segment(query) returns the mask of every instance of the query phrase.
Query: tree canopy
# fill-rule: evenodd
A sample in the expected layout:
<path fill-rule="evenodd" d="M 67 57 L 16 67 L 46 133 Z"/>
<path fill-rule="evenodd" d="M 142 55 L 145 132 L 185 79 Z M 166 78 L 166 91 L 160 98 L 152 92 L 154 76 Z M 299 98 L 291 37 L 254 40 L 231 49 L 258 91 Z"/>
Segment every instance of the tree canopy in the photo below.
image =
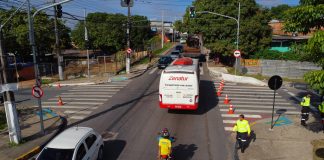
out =
<path fill-rule="evenodd" d="M 272 19 L 283 20 L 284 16 L 284 12 L 291 8 L 290 6 L 286 4 L 281 4 L 283 5 L 274 6 L 276 7 L 271 7 L 271 9 L 270 10 Z"/>
<path fill-rule="evenodd" d="M 211 49 L 213 53 L 216 53 L 226 55 L 232 55 L 236 45 L 236 38 L 237 24 L 235 20 L 210 14 L 197 14 L 196 18 L 189 18 L 188 11 L 188 7 L 184 18 L 184 22 L 181 27 L 179 24 L 177 29 L 183 32 L 187 31 L 191 34 L 202 34 L 205 46 Z M 270 18 L 269 13 L 259 8 L 254 0 L 241 0 L 240 27 L 239 48 L 244 55 L 248 55 L 266 47 L 271 43 L 271 29 L 268 25 Z M 193 6 L 195 6 L 196 12 L 203 11 L 209 11 L 237 18 L 238 14 L 238 5 L 237 0 L 201 0 L 193 2 Z"/>
<path fill-rule="evenodd" d="M 18 11 L 16 15 L 4 26 L 3 31 L 4 42 L 3 46 L 6 53 L 17 53 L 18 57 L 20 57 L 26 60 L 31 60 L 31 48 L 29 44 L 29 38 L 27 12 L 23 11 Z M 34 24 L 35 37 L 38 54 L 41 56 L 52 52 L 54 48 L 55 40 L 54 24 L 54 20 L 47 15 L 43 11 L 35 17 Z M 61 40 L 61 48 L 70 48 L 70 37 L 69 35 L 70 29 L 65 26 L 62 21 L 59 21 L 58 26 L 60 30 Z M 6 20 L 16 9 L 14 8 L 10 10 L 0 10 L 0 15 L 2 21 Z"/>
<path fill-rule="evenodd" d="M 127 17 L 122 14 L 118 14 L 98 13 L 89 13 L 86 18 L 86 24 L 89 38 L 90 48 L 95 49 L 100 49 L 105 52 L 110 53 L 114 53 L 126 47 L 126 42 Z M 135 15 L 131 17 L 131 28 L 130 32 L 131 42 L 131 48 L 136 49 L 143 49 L 144 43 L 143 41 L 145 41 L 151 38 L 151 31 L 149 25 L 149 21 L 147 17 Z M 79 22 L 76 26 L 72 33 L 72 37 L 73 41 L 77 46 L 81 48 L 85 48 L 84 32 L 84 22 Z"/>

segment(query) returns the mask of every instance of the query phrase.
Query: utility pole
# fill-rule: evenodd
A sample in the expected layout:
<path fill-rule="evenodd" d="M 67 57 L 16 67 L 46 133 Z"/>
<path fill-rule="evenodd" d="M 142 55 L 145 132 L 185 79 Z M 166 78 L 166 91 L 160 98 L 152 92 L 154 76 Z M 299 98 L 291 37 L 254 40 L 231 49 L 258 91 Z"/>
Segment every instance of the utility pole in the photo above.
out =
<path fill-rule="evenodd" d="M 161 42 L 161 46 L 163 49 L 164 45 L 164 10 L 162 10 L 162 23 L 161 21 L 162 25 L 162 29 L 161 36 L 162 34 Z"/>
<path fill-rule="evenodd" d="M 8 128 L 10 142 L 14 143 L 19 144 L 19 143 L 21 139 L 21 133 L 17 112 L 15 101 L 14 94 L 12 91 L 8 90 L 4 91 L 3 95 L 4 99 L 4 108 L 5 106 L 6 117 Z M 8 82 L 8 78 L 6 68 L 7 63 L 6 62 L 6 57 L 3 48 L 3 39 L 2 28 L 3 26 L 1 24 L 0 29 L 0 52 L 1 72 L 2 70 L 1 78 L 2 86 L 9 85 Z M 6 88 L 11 88 L 9 87 L 8 87 Z"/>
<path fill-rule="evenodd" d="M 86 47 L 87 57 L 87 71 L 88 79 L 90 79 L 90 64 L 89 49 L 89 44 L 88 33 L 86 25 L 86 9 L 84 9 L 84 13 L 85 21 L 84 19 L 85 38 Z"/>
<path fill-rule="evenodd" d="M 131 15 L 130 10 L 130 0 L 127 0 L 127 7 L 128 11 L 127 22 L 127 46 L 129 50 L 131 48 L 130 43 L 130 13 Z M 129 74 L 130 72 L 130 53 L 127 52 L 126 55 L 126 73 Z"/>
<path fill-rule="evenodd" d="M 36 58 L 37 54 L 35 40 L 34 33 L 33 18 L 31 15 L 30 0 L 27 0 L 27 5 L 28 18 L 29 32 L 29 36 L 30 44 L 32 48 L 33 58 L 34 67 L 35 77 L 35 86 L 40 86 L 41 79 L 40 79 L 38 67 L 38 63 Z M 41 133 L 42 134 L 44 135 L 45 133 L 44 128 L 43 117 L 43 113 L 41 101 L 41 98 L 37 98 L 37 100 L 39 108 L 40 123 Z"/>
<path fill-rule="evenodd" d="M 9 135 L 9 140 L 14 143 L 19 144 L 19 143 L 21 139 L 21 133 L 17 111 L 15 102 L 14 93 L 8 89 L 4 91 L 3 95 L 4 99 L 4 104 L 8 129 Z M 10 88 L 8 82 L 6 70 L 6 59 L 4 55 L 3 44 L 3 37 L 2 30 L 3 28 L 10 19 L 23 7 L 26 2 L 25 0 L 10 16 L 7 20 L 2 23 L 0 23 L 0 61 L 1 71 L 0 77 L 1 85 L 4 86 L 8 86 L 5 88 Z M 15 59 L 15 64 L 16 62 L 16 57 Z M 16 67 L 16 71 L 17 73 L 17 69 Z M 18 80 L 17 78 L 17 82 L 18 84 Z"/>
<path fill-rule="evenodd" d="M 60 43 L 59 36 L 59 32 L 57 24 L 58 23 L 57 20 L 57 9 L 55 5 L 54 7 L 54 19 L 55 33 L 55 37 L 56 41 L 55 46 L 55 51 L 57 56 L 58 66 L 59 80 L 64 80 L 63 72 L 62 61 L 63 63 L 63 58 L 61 54 Z M 55 3 L 55 0 L 53 0 L 53 3 Z"/>
<path fill-rule="evenodd" d="M 238 12 L 237 25 L 237 34 L 236 38 L 237 36 L 236 43 L 236 50 L 240 49 L 239 48 L 239 37 L 240 23 L 240 1 L 239 4 Z M 238 58 L 234 58 L 236 59 L 235 62 L 235 74 L 236 76 L 238 62 Z"/>

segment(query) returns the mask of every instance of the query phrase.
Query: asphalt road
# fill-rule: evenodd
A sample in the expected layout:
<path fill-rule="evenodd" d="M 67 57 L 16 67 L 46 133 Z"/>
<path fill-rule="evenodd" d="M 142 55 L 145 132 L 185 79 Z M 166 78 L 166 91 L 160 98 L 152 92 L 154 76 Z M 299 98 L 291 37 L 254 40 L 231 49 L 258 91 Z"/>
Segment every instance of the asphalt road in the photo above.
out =
<path fill-rule="evenodd" d="M 146 159 L 156 159 L 157 153 L 157 133 L 162 129 L 166 127 L 170 130 L 172 136 L 175 136 L 177 140 L 173 145 L 173 155 L 174 159 L 179 160 L 195 159 L 196 160 L 220 160 L 231 159 L 232 144 L 227 140 L 219 111 L 216 107 L 218 100 L 215 95 L 214 86 L 210 76 L 206 74 L 207 69 L 204 64 L 205 74 L 201 76 L 200 89 L 200 108 L 196 111 L 169 111 L 158 107 L 158 88 L 160 76 L 158 69 L 154 72 L 150 69 L 143 75 L 133 80 L 101 107 L 97 109 L 94 113 L 87 118 L 70 125 L 75 125 L 92 127 L 100 133 L 104 135 L 105 140 L 105 159 L 113 160 Z"/>

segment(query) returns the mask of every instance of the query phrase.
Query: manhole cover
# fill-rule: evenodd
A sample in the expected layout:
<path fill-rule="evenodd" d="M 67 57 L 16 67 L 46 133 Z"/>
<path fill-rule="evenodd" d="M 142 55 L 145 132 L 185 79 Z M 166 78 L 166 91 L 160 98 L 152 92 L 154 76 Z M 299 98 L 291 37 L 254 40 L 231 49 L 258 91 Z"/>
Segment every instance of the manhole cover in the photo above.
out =
<path fill-rule="evenodd" d="M 324 148 L 320 148 L 316 150 L 315 153 L 319 158 L 324 158 Z"/>

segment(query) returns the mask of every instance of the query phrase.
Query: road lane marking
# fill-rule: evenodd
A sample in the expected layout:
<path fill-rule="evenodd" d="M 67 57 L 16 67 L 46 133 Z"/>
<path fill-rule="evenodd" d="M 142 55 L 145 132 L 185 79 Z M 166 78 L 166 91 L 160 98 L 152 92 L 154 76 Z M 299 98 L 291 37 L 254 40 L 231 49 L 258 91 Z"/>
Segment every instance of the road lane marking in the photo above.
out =
<path fill-rule="evenodd" d="M 222 117 L 237 118 L 238 118 L 240 114 L 221 114 Z M 245 114 L 244 116 L 247 118 L 262 118 L 262 116 L 261 115 L 257 115 Z"/>
<path fill-rule="evenodd" d="M 105 99 L 91 98 L 64 98 L 64 100 L 69 100 L 84 101 L 106 101 L 109 99 Z M 59 99 L 55 98 L 51 98 L 47 100 L 51 101 L 56 101 Z"/>
<path fill-rule="evenodd" d="M 271 90 L 269 88 L 261 86 L 248 86 L 234 85 L 226 85 L 226 84 L 225 82 L 224 88 L 233 88 L 248 89 L 266 89 Z"/>
<path fill-rule="evenodd" d="M 77 94 L 82 95 L 97 95 L 95 94 L 102 95 L 112 95 L 116 93 L 115 91 L 98 92 L 88 91 L 84 90 L 86 91 L 77 91 L 73 92 L 61 93 L 63 95 L 79 95 Z"/>
<path fill-rule="evenodd" d="M 60 97 L 63 97 L 61 98 L 68 97 L 68 98 L 75 97 L 79 98 L 83 97 L 88 98 L 92 97 L 99 98 L 109 98 L 113 96 L 114 95 L 94 95 L 88 94 L 90 95 L 61 95 Z M 59 96 L 57 96 L 55 97 L 59 97 Z"/>
<path fill-rule="evenodd" d="M 272 96 L 270 95 L 257 95 L 243 94 L 244 95 L 240 94 L 227 94 L 229 97 L 230 100 L 230 97 L 238 98 L 239 97 L 251 97 L 266 98 L 273 98 L 273 94 Z M 279 95 L 275 97 L 280 98 L 282 97 Z"/>
<path fill-rule="evenodd" d="M 244 97 L 246 98 L 242 97 L 244 98 L 240 97 L 240 98 L 235 97 L 233 98 L 228 98 L 232 101 L 233 100 L 245 100 L 243 101 L 252 100 L 254 101 L 257 100 L 261 101 L 259 100 L 264 101 L 273 101 L 273 99 L 269 98 L 265 99 L 267 98 L 248 98 Z M 276 99 L 276 101 L 284 101 L 284 102 L 287 100 L 281 99 Z M 220 97 L 217 99 L 221 100 L 224 100 L 224 97 Z"/>
<path fill-rule="evenodd" d="M 97 102 L 64 102 L 64 104 L 73 104 L 88 105 L 101 105 L 105 103 Z M 41 102 L 44 104 L 57 104 L 57 102 Z"/>
<path fill-rule="evenodd" d="M 204 75 L 204 71 L 203 67 L 200 67 L 200 75 Z"/>
<path fill-rule="evenodd" d="M 266 92 L 256 93 L 252 91 L 251 92 L 247 92 L 235 91 L 231 91 L 225 90 L 224 89 L 223 94 L 254 94 L 261 95 L 259 94 L 264 95 L 264 94 L 269 95 L 273 95 L 273 92 Z M 278 93 L 275 94 L 278 95 Z"/>
<path fill-rule="evenodd" d="M 256 104 L 260 105 L 260 104 L 264 105 L 267 104 L 271 104 L 272 106 L 273 102 L 272 101 L 270 102 L 262 102 L 262 103 L 258 101 L 239 101 L 241 102 L 231 100 L 232 103 L 235 102 L 235 104 L 252 104 L 252 105 Z M 277 102 L 274 104 L 279 105 L 292 105 L 290 103 L 284 102 Z"/>
<path fill-rule="evenodd" d="M 225 131 L 233 131 L 233 127 L 224 127 Z"/>
<path fill-rule="evenodd" d="M 85 118 L 85 116 L 72 116 L 68 118 L 72 119 L 81 120 Z"/>
<path fill-rule="evenodd" d="M 126 86 L 122 86 L 110 87 L 100 86 L 96 86 L 94 87 L 81 87 L 71 89 L 74 90 L 91 89 L 100 89 L 104 90 L 109 89 L 121 89 L 125 87 Z"/>
<path fill-rule="evenodd" d="M 157 69 L 157 67 L 156 67 L 149 72 L 150 75 L 154 73 Z"/>
<path fill-rule="evenodd" d="M 226 123 L 229 124 L 227 123 L 231 124 L 235 124 L 237 120 L 223 120 L 223 123 Z"/>
<path fill-rule="evenodd" d="M 238 112 L 242 113 L 240 112 L 255 113 L 272 113 L 272 110 L 256 110 L 240 109 L 234 109 L 234 112 Z M 294 114 L 299 115 L 300 113 L 301 112 L 294 111 L 287 111 L 282 114 L 292 114 L 296 115 Z M 228 109 L 220 109 L 221 112 L 228 112 Z M 276 111 L 275 112 L 276 114 Z"/>
<path fill-rule="evenodd" d="M 250 89 L 252 90 L 237 88 L 226 88 L 226 87 L 222 89 L 225 91 L 244 91 L 259 92 L 272 92 L 272 93 L 274 92 L 270 90 L 260 89 Z"/>
<path fill-rule="evenodd" d="M 93 112 L 91 111 L 86 111 L 78 110 L 80 111 L 76 110 L 67 110 L 63 112 L 66 114 L 89 114 Z"/>
<path fill-rule="evenodd" d="M 98 107 L 81 106 L 67 106 L 69 105 L 59 106 L 55 105 L 51 106 L 46 105 L 41 107 L 45 108 L 49 108 L 62 109 L 97 109 Z M 33 108 L 37 108 L 40 106 L 33 106 Z"/>
<path fill-rule="evenodd" d="M 236 104 L 238 105 L 233 105 L 234 108 L 259 108 L 268 109 L 272 109 L 273 106 L 272 105 L 270 106 L 271 105 L 267 106 L 253 105 L 244 105 Z M 285 106 L 287 107 L 281 106 L 275 106 L 275 109 L 283 109 L 296 110 L 296 108 L 292 106 Z M 219 105 L 219 107 L 224 108 L 229 108 L 229 105 Z M 290 107 L 292 108 L 287 108 Z"/>

